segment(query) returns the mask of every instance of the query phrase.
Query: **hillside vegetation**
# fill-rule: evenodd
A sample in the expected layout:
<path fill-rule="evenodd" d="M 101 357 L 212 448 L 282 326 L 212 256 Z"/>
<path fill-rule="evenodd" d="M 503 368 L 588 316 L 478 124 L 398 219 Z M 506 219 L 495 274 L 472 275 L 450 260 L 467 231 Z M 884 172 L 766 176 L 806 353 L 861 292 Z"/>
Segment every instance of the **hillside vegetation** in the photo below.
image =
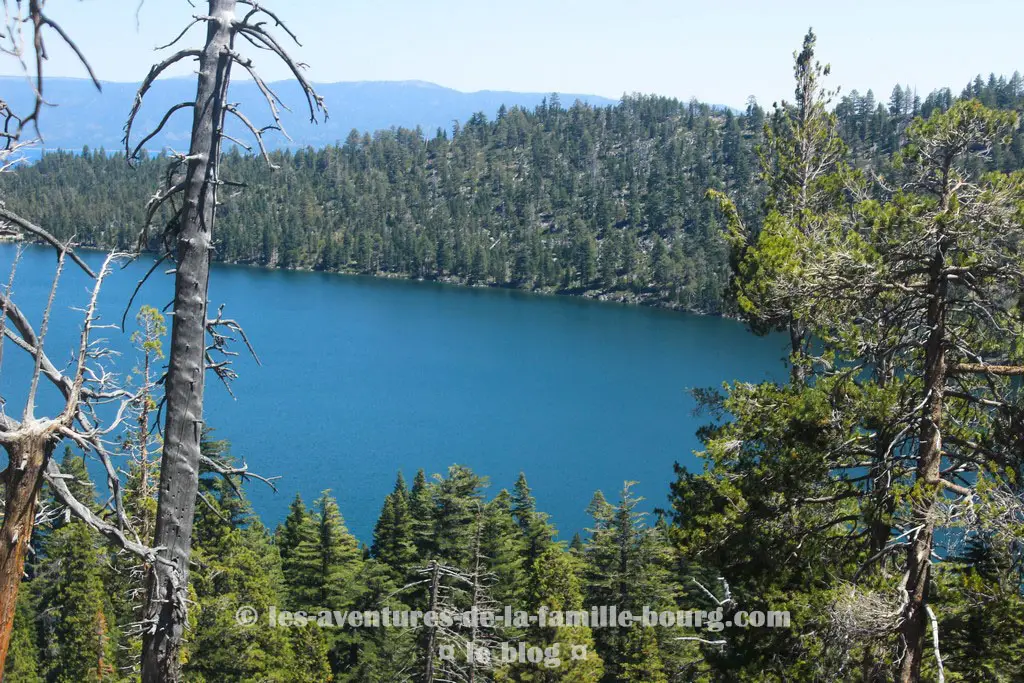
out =
<path fill-rule="evenodd" d="M 500 108 L 493 120 L 478 112 L 463 125 L 427 137 L 421 130 L 393 129 L 364 134 L 353 131 L 340 146 L 270 153 L 279 170 L 270 173 L 260 158 L 235 151 L 228 155 L 224 180 L 245 183 L 250 189 L 224 200 L 217 229 L 217 260 L 287 268 L 364 273 L 515 287 L 648 303 L 711 313 L 729 312 L 724 290 L 729 278 L 728 251 L 714 206 L 703 198 L 709 186 L 738 198 L 738 209 L 748 225 L 757 225 L 762 198 L 757 149 L 762 140 L 766 112 L 753 100 L 740 115 L 707 105 L 651 96 L 626 97 L 616 106 L 594 107 L 578 102 L 566 109 L 554 95 L 532 111 Z M 0 190 L 12 209 L 33 216 L 59 236 L 99 247 L 131 248 L 138 242 L 146 201 L 166 163 L 157 155 L 130 169 L 121 153 L 83 150 L 79 153 L 55 153 L 0 180 Z M 907 88 L 895 87 L 887 104 L 853 91 L 835 104 L 841 132 L 857 165 L 883 168 L 912 117 L 948 108 L 957 98 L 946 88 L 920 100 Z M 1024 105 L 1024 84 L 1017 73 L 1011 78 L 978 78 L 961 92 L 990 106 L 1020 110 Z M 1019 130 L 1015 142 L 990 160 L 995 167 L 1008 171 L 1024 166 L 1024 145 Z M 147 246 L 160 249 L 159 234 L 153 234 Z"/>

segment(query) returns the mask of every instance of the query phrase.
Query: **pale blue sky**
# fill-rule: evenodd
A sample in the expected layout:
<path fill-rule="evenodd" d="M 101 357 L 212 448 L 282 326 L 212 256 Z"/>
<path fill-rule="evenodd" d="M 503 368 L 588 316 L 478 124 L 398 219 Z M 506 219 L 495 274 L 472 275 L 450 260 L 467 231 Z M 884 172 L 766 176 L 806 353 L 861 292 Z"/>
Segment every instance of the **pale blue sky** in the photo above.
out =
<path fill-rule="evenodd" d="M 612 97 L 635 91 L 741 106 L 751 93 L 764 103 L 791 96 L 791 57 L 809 25 L 818 33 L 818 57 L 833 64 L 833 84 L 863 92 L 870 88 L 884 101 L 896 81 L 916 87 L 922 95 L 946 84 L 957 90 L 976 73 L 1024 71 L 1024 0 L 869 0 L 838 2 L 827 0 L 705 0 L 512 0 L 264 0 L 264 4 L 285 16 L 304 44 L 293 53 L 308 64 L 313 81 L 374 80 L 424 80 L 465 91 L 486 89 L 597 94 Z M 154 60 L 153 46 L 171 39 L 196 11 L 184 0 L 144 0 L 136 22 L 136 0 L 50 0 L 46 10 L 76 38 L 102 80 L 140 81 Z M 82 71 L 52 37 L 49 75 L 80 76 Z M 265 52 L 252 55 L 269 81 L 287 75 Z M 1 73 L 14 73 L 16 64 L 0 61 Z M 202 36 L 197 27 L 190 36 L 194 43 Z"/>

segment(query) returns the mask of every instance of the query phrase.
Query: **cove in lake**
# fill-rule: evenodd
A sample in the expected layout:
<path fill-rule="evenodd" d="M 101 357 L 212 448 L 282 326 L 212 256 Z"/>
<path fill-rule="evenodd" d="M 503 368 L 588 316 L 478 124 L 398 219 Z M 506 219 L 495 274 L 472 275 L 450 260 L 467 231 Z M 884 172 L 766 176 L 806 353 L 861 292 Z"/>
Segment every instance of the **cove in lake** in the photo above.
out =
<path fill-rule="evenodd" d="M 733 320 L 571 298 L 368 277 L 215 266 L 210 290 L 211 312 L 225 302 L 225 315 L 243 323 L 263 363 L 262 368 L 244 354 L 236 360 L 235 400 L 212 375 L 207 381 L 206 421 L 256 473 L 281 476 L 277 495 L 258 482 L 247 486 L 254 508 L 271 528 L 282 519 L 296 491 L 310 504 L 320 491 L 331 488 L 353 533 L 368 544 L 384 498 L 401 469 L 409 483 L 418 468 L 435 474 L 458 462 L 491 479 L 488 498 L 525 472 L 541 510 L 550 514 L 564 539 L 589 526 L 585 509 L 597 488 L 615 500 L 625 480 L 633 480 L 647 510 L 665 506 L 675 462 L 698 469 L 696 429 L 709 418 L 695 415 L 689 388 L 715 386 L 733 379 L 753 381 L 783 377 L 783 343 L 779 337 L 757 338 Z M 76 343 L 81 314 L 69 309 L 86 303 L 89 279 L 68 263 L 59 290 L 45 350 L 59 367 L 64 365 Z M 14 299 L 38 326 L 56 263 L 52 250 L 31 246 L 26 248 L 15 280 Z M 111 274 L 100 297 L 103 323 L 117 323 L 136 283 L 152 262 L 145 258 Z M 8 343 L 0 370 L 0 390 L 11 414 L 20 414 L 30 367 L 26 355 Z M 136 298 L 135 310 L 142 303 L 161 307 L 171 299 L 172 279 L 157 272 Z M 136 362 L 128 340 L 132 316 L 126 332 L 103 330 L 112 347 L 123 352 L 117 369 L 127 372 Z M 0 243 L 0 279 L 5 283 L 16 245 Z M 98 268 L 102 254 L 82 252 L 87 261 Z M 51 392 L 41 407 L 56 403 Z"/>

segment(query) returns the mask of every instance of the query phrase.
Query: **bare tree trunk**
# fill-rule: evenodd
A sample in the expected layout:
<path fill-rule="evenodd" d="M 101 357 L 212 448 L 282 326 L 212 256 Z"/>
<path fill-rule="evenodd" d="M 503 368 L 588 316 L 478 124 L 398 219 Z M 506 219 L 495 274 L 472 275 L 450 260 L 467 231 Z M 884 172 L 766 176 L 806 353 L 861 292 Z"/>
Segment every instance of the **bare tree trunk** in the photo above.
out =
<path fill-rule="evenodd" d="M 222 327 L 238 333 L 252 352 L 241 326 L 220 316 L 208 320 L 208 289 L 213 227 L 216 210 L 220 152 L 225 114 L 230 113 L 253 135 L 265 160 L 274 168 L 262 135 L 269 130 L 283 131 L 278 112 L 283 103 L 258 74 L 251 60 L 234 51 L 236 35 L 242 35 L 250 44 L 280 58 L 300 84 L 307 101 L 311 121 L 317 121 L 317 112 L 327 113 L 322 100 L 302 73 L 304 64 L 294 61 L 266 27 L 269 21 L 297 43 L 297 39 L 276 14 L 251 0 L 208 0 L 209 14 L 194 17 L 194 21 L 207 23 L 207 37 L 202 49 L 181 49 L 153 67 L 140 87 L 125 126 L 124 142 L 128 159 L 137 158 L 144 145 L 158 133 L 163 123 L 131 149 L 131 132 L 146 93 L 164 70 L 183 60 L 199 60 L 196 101 L 177 103 L 166 112 L 163 121 L 176 111 L 193 108 L 192 138 L 188 154 L 176 158 L 166 177 L 166 186 L 149 201 L 139 249 L 144 248 L 151 222 L 165 204 L 174 209 L 163 235 L 167 251 L 175 257 L 175 296 L 167 377 L 165 385 L 166 415 L 154 543 L 161 550 L 147 582 L 141 676 L 146 683 L 179 681 L 180 657 L 186 619 L 190 554 L 200 461 L 224 477 L 254 477 L 246 468 L 229 468 L 202 456 L 204 371 L 211 368 L 225 384 L 235 376 L 228 361 L 215 364 L 209 354 L 217 352 L 226 355 L 226 336 L 215 331 Z M 264 97 L 276 124 L 257 128 L 227 97 L 232 63 L 251 75 Z M 234 16 L 237 3 L 248 7 L 241 21 Z M 187 32 L 188 26 L 167 47 L 179 41 Z M 177 180 L 184 164 L 184 179 Z M 213 338 L 207 346 L 207 331 Z"/>
<path fill-rule="evenodd" d="M 791 380 L 795 385 L 802 386 L 806 384 L 806 377 L 805 356 L 804 346 L 806 334 L 806 327 L 791 315 L 788 326 L 791 346 L 791 355 L 790 359 L 791 367 Z"/>
<path fill-rule="evenodd" d="M 868 521 L 869 526 L 870 550 L 872 556 L 882 551 L 891 539 L 892 517 L 895 507 L 895 502 L 892 492 L 892 456 L 890 450 L 892 440 L 896 437 L 895 429 L 891 422 L 884 422 L 877 426 L 872 467 L 870 471 L 871 479 L 871 497 L 874 509 L 871 517 Z M 893 370 L 891 360 L 887 355 L 876 360 L 876 368 L 878 386 L 883 389 L 889 385 L 893 378 Z"/>
<path fill-rule="evenodd" d="M 194 511 L 198 489 L 200 443 L 203 430 L 203 404 L 209 272 L 216 201 L 217 174 L 222 130 L 230 72 L 235 0 L 210 0 L 207 40 L 199 58 L 198 84 L 184 192 L 185 203 L 177 230 L 175 292 L 171 340 L 166 387 L 166 419 L 154 543 L 167 563 L 156 563 L 149 578 L 145 616 L 148 627 L 143 636 L 142 679 L 148 683 L 175 681 L 180 679 L 180 654 L 185 624 Z"/>
<path fill-rule="evenodd" d="M 473 546 L 472 597 L 472 606 L 475 610 L 482 606 L 484 595 L 482 580 L 483 566 L 481 548 L 481 537 L 483 528 L 482 519 L 482 511 L 478 502 L 478 509 L 475 523 L 476 527 Z M 477 657 L 477 644 L 479 636 L 479 624 L 478 619 L 474 617 L 470 625 L 470 632 L 469 641 L 467 645 L 468 683 L 476 683 Z"/>
<path fill-rule="evenodd" d="M 24 572 L 24 565 L 33 529 L 38 494 L 43 480 L 43 469 L 55 444 L 49 434 L 41 433 L 33 438 L 27 437 L 7 445 L 10 465 L 4 476 L 6 498 L 3 523 L 0 533 L 0 681 L 3 677 L 2 664 L 6 659 L 12 633 L 17 595 Z"/>
<path fill-rule="evenodd" d="M 932 261 L 928 292 L 930 298 L 926 317 L 929 334 L 925 349 L 924 391 L 925 395 L 916 471 L 917 489 L 913 498 L 912 523 L 917 529 L 908 548 L 906 578 L 907 604 L 903 611 L 900 632 L 905 649 L 901 665 L 899 679 L 901 683 L 919 682 L 927 624 L 927 601 L 935 526 L 936 507 L 942 484 L 940 471 L 942 447 L 941 427 L 944 405 L 943 399 L 947 373 L 946 360 L 946 311 L 947 281 L 942 274 L 944 265 L 943 248 L 940 244 Z"/>
<path fill-rule="evenodd" d="M 425 656 L 426 666 L 424 678 L 424 683 L 434 683 L 434 660 L 437 643 L 436 635 L 437 629 L 436 625 L 428 627 L 428 633 Z M 440 566 L 436 561 L 432 561 L 431 572 L 429 605 L 428 610 L 436 616 L 438 607 L 440 580 Z"/>

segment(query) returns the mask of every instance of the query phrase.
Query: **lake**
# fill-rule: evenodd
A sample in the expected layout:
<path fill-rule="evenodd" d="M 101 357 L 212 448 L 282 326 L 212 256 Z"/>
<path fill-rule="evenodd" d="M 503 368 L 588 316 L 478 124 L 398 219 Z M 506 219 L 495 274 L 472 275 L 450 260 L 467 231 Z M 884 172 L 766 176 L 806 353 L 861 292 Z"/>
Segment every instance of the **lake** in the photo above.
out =
<path fill-rule="evenodd" d="M 262 368 L 244 354 L 236 360 L 235 400 L 212 375 L 207 381 L 206 421 L 256 473 L 281 476 L 278 494 L 256 481 L 247 487 L 255 508 L 270 528 L 282 519 L 296 491 L 309 503 L 325 488 L 334 491 L 350 529 L 367 544 L 384 498 L 400 469 L 409 482 L 420 467 L 430 475 L 458 462 L 491 479 L 490 495 L 510 486 L 524 470 L 541 510 L 549 513 L 564 539 L 589 526 L 585 509 L 597 488 L 614 500 L 625 480 L 633 480 L 646 508 L 665 507 L 675 462 L 697 468 L 695 431 L 708 417 L 695 415 L 689 388 L 715 386 L 732 379 L 757 381 L 784 375 L 782 338 L 755 338 L 737 321 L 571 298 L 368 277 L 216 266 L 211 277 L 211 312 L 225 302 L 225 315 L 243 323 L 262 361 Z M 69 262 L 62 278 L 45 348 L 56 364 L 63 367 L 76 343 L 81 314 L 70 309 L 87 302 L 89 279 Z M 52 249 L 27 246 L 15 280 L 14 298 L 38 328 L 56 262 Z M 153 262 L 145 258 L 111 274 L 101 294 L 102 323 L 118 323 L 136 282 Z M 8 412 L 19 416 L 30 366 L 25 353 L 7 343 L 0 372 L 0 391 L 8 400 Z M 137 297 L 129 322 L 141 303 L 162 307 L 171 299 L 172 279 L 159 269 Z M 125 352 L 117 367 L 126 371 L 136 363 L 128 340 L 129 330 L 103 330 L 112 347 Z M 0 243 L 0 282 L 6 283 L 16 246 Z M 103 255 L 83 251 L 84 259 L 98 267 Z"/>

